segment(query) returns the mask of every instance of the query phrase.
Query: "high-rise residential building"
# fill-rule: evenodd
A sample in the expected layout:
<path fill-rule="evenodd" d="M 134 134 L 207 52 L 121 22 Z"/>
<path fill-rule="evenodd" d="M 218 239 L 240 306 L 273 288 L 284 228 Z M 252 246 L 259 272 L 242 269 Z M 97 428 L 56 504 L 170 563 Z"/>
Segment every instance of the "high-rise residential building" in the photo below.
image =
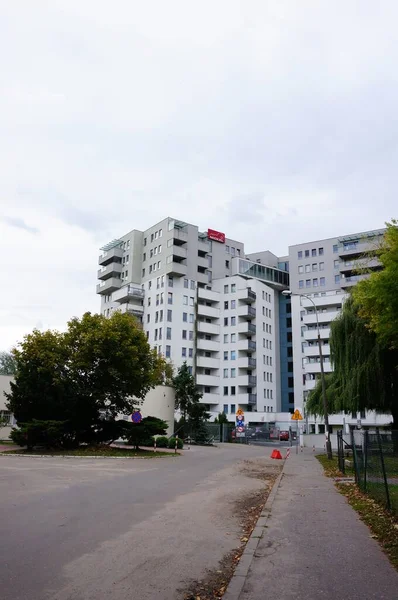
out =
<path fill-rule="evenodd" d="M 191 368 L 203 397 L 203 401 L 214 416 L 222 410 L 233 418 L 239 405 L 247 412 L 256 412 L 259 421 L 272 420 L 272 415 L 281 411 L 281 391 L 283 387 L 281 379 L 280 329 L 279 322 L 280 292 L 289 288 L 286 264 L 280 265 L 277 257 L 270 252 L 266 252 L 245 256 L 243 243 L 226 237 L 221 233 L 211 229 L 201 233 L 198 227 L 172 218 L 168 218 L 143 232 L 134 230 L 104 246 L 99 261 L 97 293 L 101 295 L 101 310 L 107 317 L 115 310 L 131 313 L 139 319 L 150 344 L 178 367 L 185 361 Z"/>
<path fill-rule="evenodd" d="M 289 247 L 289 263 L 292 316 L 292 330 L 294 365 L 294 388 L 295 406 L 305 410 L 306 399 L 320 376 L 320 359 L 318 343 L 317 314 L 318 316 L 325 374 L 332 371 L 330 356 L 330 324 L 339 314 L 350 288 L 362 279 L 369 276 L 368 271 L 381 269 L 380 261 L 371 254 L 380 245 L 384 230 L 378 230 L 300 244 Z M 309 433 L 317 433 L 325 431 L 322 419 L 315 419 L 307 416 Z M 340 425 L 347 420 L 367 419 L 364 412 L 362 415 L 333 415 L 330 422 Z M 367 273 L 357 273 L 363 268 Z M 371 419 L 376 420 L 376 416 L 372 414 Z M 313 302 L 318 309 L 316 314 Z"/>

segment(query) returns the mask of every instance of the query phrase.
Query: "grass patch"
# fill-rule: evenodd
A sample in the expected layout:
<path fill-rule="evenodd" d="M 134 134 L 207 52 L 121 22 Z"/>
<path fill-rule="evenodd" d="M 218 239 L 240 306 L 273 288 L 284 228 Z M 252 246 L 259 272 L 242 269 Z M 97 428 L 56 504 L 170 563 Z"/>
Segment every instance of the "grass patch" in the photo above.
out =
<path fill-rule="evenodd" d="M 5 451 L 1 454 L 23 454 L 27 456 L 62 456 L 103 457 L 118 457 L 131 458 L 135 457 L 144 458 L 154 458 L 166 456 L 175 456 L 174 453 L 161 452 L 161 451 L 156 452 L 145 450 L 138 450 L 118 448 L 106 446 L 88 446 L 70 450 L 55 450 L 37 449 L 29 451 L 22 449 Z"/>
<path fill-rule="evenodd" d="M 0 445 L 16 445 L 12 441 L 8 439 L 9 440 L 0 440 Z"/>
<path fill-rule="evenodd" d="M 377 501 L 361 491 L 355 483 L 336 483 L 337 489 L 346 497 L 348 502 L 358 513 L 362 521 L 366 522 L 372 533 L 372 537 L 377 540 L 395 568 L 398 570 L 398 519 L 391 512 L 387 510 Z M 325 470 L 325 475 L 332 477 L 341 477 L 342 473 L 338 470 L 337 458 L 329 461 L 326 455 L 318 455 L 317 458 Z M 394 493 L 398 492 L 398 486 L 392 486 L 397 489 Z M 370 481 L 368 485 L 381 485 L 379 484 L 371 484 Z"/>

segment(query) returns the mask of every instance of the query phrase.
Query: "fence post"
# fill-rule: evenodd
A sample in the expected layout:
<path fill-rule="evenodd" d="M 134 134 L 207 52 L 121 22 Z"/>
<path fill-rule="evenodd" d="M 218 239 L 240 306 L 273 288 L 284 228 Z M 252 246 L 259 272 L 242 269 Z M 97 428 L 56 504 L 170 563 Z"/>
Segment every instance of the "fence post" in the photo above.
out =
<path fill-rule="evenodd" d="M 390 500 L 388 483 L 386 473 L 384 459 L 381 441 L 381 438 L 379 429 L 377 429 L 377 436 L 380 455 L 381 465 L 382 467 L 383 477 L 385 485 L 386 495 L 387 507 L 390 511 L 391 509 L 391 504 Z"/>
<path fill-rule="evenodd" d="M 359 485 L 358 466 L 357 458 L 356 453 L 356 449 L 354 435 L 353 431 L 351 428 L 350 434 L 351 442 L 351 446 L 353 454 L 354 467 L 355 475 L 355 481 L 357 485 Z"/>
<path fill-rule="evenodd" d="M 369 435 L 367 430 L 365 430 L 364 435 L 364 492 L 368 491 L 367 490 L 367 478 L 368 458 L 368 435 Z"/>

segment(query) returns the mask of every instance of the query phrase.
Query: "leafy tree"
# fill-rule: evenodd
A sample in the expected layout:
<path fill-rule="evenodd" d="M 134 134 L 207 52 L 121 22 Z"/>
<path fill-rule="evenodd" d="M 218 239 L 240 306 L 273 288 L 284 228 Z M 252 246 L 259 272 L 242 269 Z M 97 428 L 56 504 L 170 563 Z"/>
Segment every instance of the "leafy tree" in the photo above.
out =
<path fill-rule="evenodd" d="M 330 342 L 332 359 L 334 371 L 326 376 L 326 391 L 329 403 L 329 412 L 334 413 L 342 411 L 348 412 L 364 410 L 374 410 L 380 413 L 392 413 L 393 428 L 398 429 L 398 350 L 391 350 L 379 345 L 376 334 L 368 328 L 352 298 L 348 298 L 339 317 L 332 322 Z M 308 398 L 306 408 L 309 413 L 323 415 L 321 380 Z"/>
<path fill-rule="evenodd" d="M 142 330 L 130 315 L 116 312 L 111 318 L 87 313 L 80 319 L 75 318 L 69 321 L 66 333 L 50 331 L 41 332 L 36 330 L 25 338 L 18 348 L 13 351 L 17 366 L 15 381 L 11 383 L 11 393 L 7 394 L 9 410 L 13 412 L 18 423 L 26 424 L 34 420 L 67 422 L 67 430 L 74 443 L 100 441 L 111 433 L 109 421 L 114 421 L 118 413 L 129 414 L 134 410 L 135 398 L 144 398 L 147 392 L 164 378 L 164 362 L 150 347 Z"/>
<path fill-rule="evenodd" d="M 201 400 L 202 394 L 198 390 L 196 386 L 195 380 L 189 369 L 186 360 L 178 370 L 177 375 L 173 377 L 173 384 L 175 391 L 175 408 L 180 410 L 185 423 L 193 405 L 197 404 Z"/>
<path fill-rule="evenodd" d="M 11 353 L 5 352 L 0 352 L 0 375 L 14 375 L 16 371 L 16 362 L 14 357 Z"/>
<path fill-rule="evenodd" d="M 353 290 L 353 296 L 359 315 L 376 335 L 379 343 L 384 347 L 398 349 L 398 221 L 393 219 L 391 223 L 387 223 L 387 229 L 380 250 L 376 253 L 383 266 L 382 270 L 371 274 L 369 278 L 358 283 Z"/>
<path fill-rule="evenodd" d="M 214 423 L 223 424 L 227 424 L 229 423 L 227 415 L 223 412 L 220 412 L 218 416 L 214 418 Z"/>
<path fill-rule="evenodd" d="M 125 430 L 124 434 L 130 444 L 135 446 L 136 450 L 141 445 L 153 445 L 153 436 L 158 435 L 163 436 L 166 432 L 168 427 L 167 422 L 152 416 L 149 416 L 142 419 L 140 423 L 130 423 L 128 424 L 124 422 L 127 426 Z"/>
<path fill-rule="evenodd" d="M 190 430 L 190 435 L 198 442 L 204 442 L 207 437 L 206 421 L 210 418 L 210 414 L 206 410 L 206 406 L 198 401 L 192 404 L 189 409 L 189 414 L 188 423 Z"/>

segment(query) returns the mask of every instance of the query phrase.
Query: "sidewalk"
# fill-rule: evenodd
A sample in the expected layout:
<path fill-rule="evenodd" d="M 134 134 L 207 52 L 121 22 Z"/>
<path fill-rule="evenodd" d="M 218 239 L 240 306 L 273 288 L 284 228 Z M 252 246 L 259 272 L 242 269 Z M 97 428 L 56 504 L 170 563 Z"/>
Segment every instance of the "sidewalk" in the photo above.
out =
<path fill-rule="evenodd" d="M 242 591 L 236 596 L 236 600 L 262 600 L 274 598 L 280 600 L 398 600 L 398 575 L 374 539 L 370 537 L 370 531 L 359 519 L 356 512 L 347 504 L 345 499 L 334 487 L 333 481 L 323 475 L 323 470 L 310 450 L 297 454 L 292 453 L 286 462 L 283 475 L 262 537 L 254 554 Z"/>

